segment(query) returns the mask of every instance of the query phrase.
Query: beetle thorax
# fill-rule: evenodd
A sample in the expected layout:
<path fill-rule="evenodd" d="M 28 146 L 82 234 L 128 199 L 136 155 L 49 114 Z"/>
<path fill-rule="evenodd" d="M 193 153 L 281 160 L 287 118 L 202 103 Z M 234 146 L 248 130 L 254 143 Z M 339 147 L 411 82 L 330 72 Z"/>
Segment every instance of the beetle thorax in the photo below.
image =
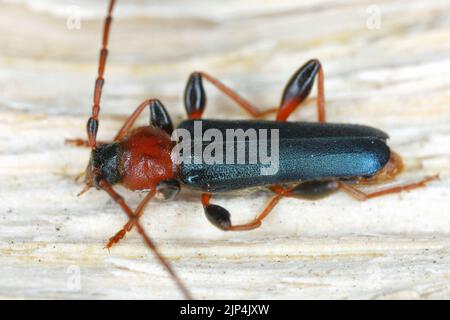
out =
<path fill-rule="evenodd" d="M 150 127 L 137 127 L 119 143 L 120 149 L 120 160 L 121 184 L 132 191 L 154 189 L 160 181 L 169 180 L 174 178 L 176 169 L 171 157 L 171 153 L 174 143 L 168 134 L 159 128 Z"/>

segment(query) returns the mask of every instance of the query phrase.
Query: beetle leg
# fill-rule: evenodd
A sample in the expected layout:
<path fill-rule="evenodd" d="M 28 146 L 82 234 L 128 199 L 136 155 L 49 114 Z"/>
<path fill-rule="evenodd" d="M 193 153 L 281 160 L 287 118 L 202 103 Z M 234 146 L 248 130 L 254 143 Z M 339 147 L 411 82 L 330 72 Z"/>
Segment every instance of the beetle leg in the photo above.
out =
<path fill-rule="evenodd" d="M 309 181 L 301 182 L 290 188 L 288 192 L 284 192 L 282 196 L 311 200 L 316 200 L 324 198 L 330 195 L 335 192 L 339 189 L 339 183 L 336 181 L 329 181 L 313 180 Z M 278 194 L 280 193 L 279 186 L 273 186 L 269 188 L 274 192 Z"/>
<path fill-rule="evenodd" d="M 294 73 L 288 82 L 283 92 L 280 107 L 276 116 L 277 121 L 285 121 L 290 115 L 309 95 L 313 86 L 315 78 L 317 74 L 318 89 L 317 104 L 318 118 L 318 122 L 325 122 L 325 113 L 324 82 L 324 72 L 321 63 L 316 59 L 312 59 L 304 64 L 296 73 Z"/>
<path fill-rule="evenodd" d="M 205 108 L 207 99 L 205 91 L 203 86 L 202 79 L 206 80 L 236 103 L 254 118 L 261 118 L 271 113 L 275 113 L 278 109 L 275 108 L 263 111 L 260 111 L 247 100 L 230 88 L 225 85 L 220 81 L 207 73 L 206 72 L 198 71 L 191 74 L 187 82 L 184 93 L 184 103 L 189 119 L 199 119 L 201 118 Z"/>
<path fill-rule="evenodd" d="M 202 194 L 202 204 L 207 218 L 213 225 L 222 230 L 227 231 L 246 231 L 256 229 L 261 225 L 264 218 L 266 218 L 273 209 L 283 197 L 293 197 L 313 200 L 325 197 L 333 193 L 339 189 L 339 185 L 337 181 L 308 181 L 296 184 L 287 188 L 285 188 L 280 185 L 275 185 L 269 188 L 277 195 L 272 197 L 264 209 L 253 220 L 248 223 L 239 225 L 232 225 L 229 212 L 223 207 L 210 203 L 211 195 L 210 193 L 206 193 Z"/>
<path fill-rule="evenodd" d="M 151 100 L 146 100 L 142 102 L 128 118 L 124 123 L 121 128 L 117 133 L 114 139 L 114 141 L 118 141 L 122 139 L 127 133 L 131 128 L 139 116 L 142 112 L 149 104 Z"/>
<path fill-rule="evenodd" d="M 226 231 L 245 231 L 252 230 L 257 228 L 261 225 L 262 221 L 272 210 L 281 199 L 285 195 L 281 194 L 278 194 L 272 197 L 272 198 L 261 213 L 257 215 L 257 217 L 250 222 L 245 224 L 237 225 L 232 225 L 230 217 L 230 213 L 224 208 L 218 205 L 210 204 L 211 194 L 207 193 L 202 194 L 202 202 L 207 219 L 215 226 L 220 229 Z"/>
<path fill-rule="evenodd" d="M 142 237 L 147 246 L 154 254 L 159 261 L 170 275 L 177 285 L 182 292 L 186 299 L 192 299 L 190 293 L 181 281 L 170 264 L 159 252 L 157 248 L 151 239 L 146 233 L 140 223 L 138 219 L 127 204 L 122 196 L 117 193 L 109 183 L 105 180 L 100 178 L 97 182 L 98 186 L 107 192 L 114 201 L 119 205 L 136 227 L 138 232 Z"/>
<path fill-rule="evenodd" d="M 172 123 L 170 117 L 168 113 L 161 102 L 157 99 L 153 98 L 154 99 L 148 99 L 142 102 L 136 109 L 129 117 L 115 136 L 114 141 L 120 141 L 128 132 L 132 127 L 139 116 L 148 105 L 150 109 L 150 124 L 154 126 L 159 127 L 171 134 L 173 129 Z"/>
<path fill-rule="evenodd" d="M 271 198 L 266 206 L 253 220 L 248 223 L 239 225 L 232 225 L 230 218 L 230 213 L 224 208 L 218 205 L 210 204 L 211 194 L 207 193 L 202 194 L 202 202 L 207 219 L 215 226 L 225 231 L 246 231 L 258 228 L 261 224 L 264 218 L 266 218 L 273 209 L 283 197 L 288 197 L 295 196 L 294 193 L 299 184 L 286 188 L 279 185 L 271 186 L 271 190 L 277 194 Z"/>
<path fill-rule="evenodd" d="M 428 183 L 439 178 L 438 174 L 433 176 L 427 177 L 417 182 L 393 187 L 369 193 L 365 193 L 357 188 L 344 182 L 339 182 L 339 186 L 341 190 L 342 190 L 354 198 L 358 200 L 363 201 L 373 198 L 390 194 L 401 193 L 399 192 L 412 190 L 418 188 L 425 187 L 427 183 Z"/>
<path fill-rule="evenodd" d="M 108 240 L 108 242 L 105 247 L 109 249 L 116 244 L 122 239 L 123 239 L 127 232 L 128 232 L 132 229 L 134 225 L 134 221 L 133 220 L 129 220 L 123 227 L 122 229 L 118 231 L 115 235 Z M 138 219 L 143 215 L 144 211 L 144 209 L 150 200 L 154 197 L 155 193 L 155 190 L 152 190 L 144 197 L 136 209 L 134 213 L 134 216 Z"/>
<path fill-rule="evenodd" d="M 155 190 L 151 190 L 140 203 L 134 213 L 136 218 L 140 218 L 144 212 L 144 208 L 148 203 L 155 195 L 156 193 L 161 194 L 161 197 L 165 200 L 171 200 L 179 193 L 180 189 L 180 183 L 176 180 L 168 180 L 164 181 L 161 181 L 157 186 Z M 114 236 L 110 238 L 106 246 L 105 247 L 109 249 L 120 241 L 134 226 L 134 222 L 131 220 L 124 225 L 122 229 L 117 232 Z"/>

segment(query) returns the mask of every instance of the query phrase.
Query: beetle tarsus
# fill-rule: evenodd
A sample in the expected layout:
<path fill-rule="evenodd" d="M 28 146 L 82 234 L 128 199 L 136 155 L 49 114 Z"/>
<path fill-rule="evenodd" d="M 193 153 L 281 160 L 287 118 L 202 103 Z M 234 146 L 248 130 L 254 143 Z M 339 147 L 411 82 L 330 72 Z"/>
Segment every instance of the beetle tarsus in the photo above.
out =
<path fill-rule="evenodd" d="M 112 237 L 108 240 L 108 242 L 105 247 L 106 248 L 109 250 L 116 244 L 126 236 L 127 231 L 124 226 L 124 228 L 119 231 Z"/>

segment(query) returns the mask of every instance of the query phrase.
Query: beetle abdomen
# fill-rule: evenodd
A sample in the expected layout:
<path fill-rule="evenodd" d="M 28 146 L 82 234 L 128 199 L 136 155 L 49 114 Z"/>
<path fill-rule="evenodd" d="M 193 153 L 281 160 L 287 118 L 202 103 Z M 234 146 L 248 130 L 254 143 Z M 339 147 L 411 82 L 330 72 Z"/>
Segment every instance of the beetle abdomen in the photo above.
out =
<path fill-rule="evenodd" d="M 201 120 L 202 132 L 213 128 L 219 130 L 223 134 L 224 142 L 219 143 L 215 147 L 222 150 L 223 158 L 223 163 L 206 163 L 197 159 L 192 146 L 192 156 L 185 159 L 179 166 L 179 177 L 182 182 L 192 188 L 210 192 L 228 191 L 250 187 L 307 180 L 338 178 L 343 179 L 364 176 L 371 176 L 378 172 L 389 160 L 390 150 L 386 143 L 387 136 L 384 132 L 370 127 L 353 125 L 302 123 L 281 123 L 273 121 L 221 121 Z M 229 141 L 225 139 L 227 129 L 255 129 L 257 133 L 257 141 L 253 140 L 251 135 L 244 139 Z M 256 142 L 257 146 L 266 145 L 268 157 L 263 161 L 257 157 L 256 163 L 248 163 L 255 150 L 251 144 Z M 270 132 L 263 139 L 258 134 L 260 129 L 278 130 L 278 139 L 274 139 Z M 185 121 L 178 127 L 185 129 L 194 135 L 194 121 Z M 239 146 L 246 152 L 244 163 L 237 163 Z M 226 159 L 230 154 L 227 149 L 231 144 L 234 148 L 233 159 Z M 202 153 L 211 143 L 207 141 L 201 141 L 201 147 Z M 272 148 L 273 144 L 277 144 L 278 148 Z"/>

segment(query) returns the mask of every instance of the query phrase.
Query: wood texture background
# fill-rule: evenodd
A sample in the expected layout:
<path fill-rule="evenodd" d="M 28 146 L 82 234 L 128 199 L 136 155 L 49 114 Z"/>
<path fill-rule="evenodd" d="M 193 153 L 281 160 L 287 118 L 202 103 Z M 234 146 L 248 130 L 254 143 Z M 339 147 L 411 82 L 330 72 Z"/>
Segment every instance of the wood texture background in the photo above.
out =
<path fill-rule="evenodd" d="M 111 139 L 126 117 L 144 98 L 161 98 L 177 123 L 183 118 L 182 93 L 189 72 L 206 69 L 262 108 L 277 106 L 284 83 L 299 66 L 312 57 L 319 58 L 325 67 L 328 121 L 360 123 L 379 127 L 391 135 L 390 145 L 404 156 L 408 169 L 398 181 L 411 181 L 439 172 L 442 180 L 431 183 L 428 188 L 360 203 L 341 193 L 315 203 L 286 198 L 258 230 L 246 233 L 223 233 L 211 226 L 205 218 L 196 194 L 184 191 L 178 201 L 170 203 L 152 202 L 141 221 L 197 298 L 270 298 L 281 299 L 304 298 L 358 299 L 395 298 L 450 299 L 450 2 L 438 0 L 304 1 L 283 0 L 183 1 L 118 0 L 111 37 L 99 139 Z M 89 150 L 64 146 L 64 138 L 84 137 L 85 122 L 90 112 L 100 39 L 101 25 L 107 1 L 41 0 L 0 1 L 0 298 L 181 298 L 170 279 L 133 232 L 110 253 L 103 248 L 106 239 L 117 231 L 127 219 L 105 193 L 93 190 L 81 198 L 75 196 L 82 186 L 72 180 L 86 166 Z M 232 198 L 227 196 L 216 201 L 231 210 L 234 223 L 248 221 L 262 208 L 269 194 L 259 193 Z M 210 117 L 238 119 L 247 116 L 211 87 L 207 86 L 209 103 L 206 115 Z M 297 120 L 315 121 L 314 101 L 310 99 L 305 107 L 292 117 Z M 81 29 L 68 29 L 67 24 L 72 4 L 81 10 Z M 368 29 L 366 20 L 379 8 L 381 15 L 380 29 Z M 140 195 L 121 190 L 135 207 Z"/>

